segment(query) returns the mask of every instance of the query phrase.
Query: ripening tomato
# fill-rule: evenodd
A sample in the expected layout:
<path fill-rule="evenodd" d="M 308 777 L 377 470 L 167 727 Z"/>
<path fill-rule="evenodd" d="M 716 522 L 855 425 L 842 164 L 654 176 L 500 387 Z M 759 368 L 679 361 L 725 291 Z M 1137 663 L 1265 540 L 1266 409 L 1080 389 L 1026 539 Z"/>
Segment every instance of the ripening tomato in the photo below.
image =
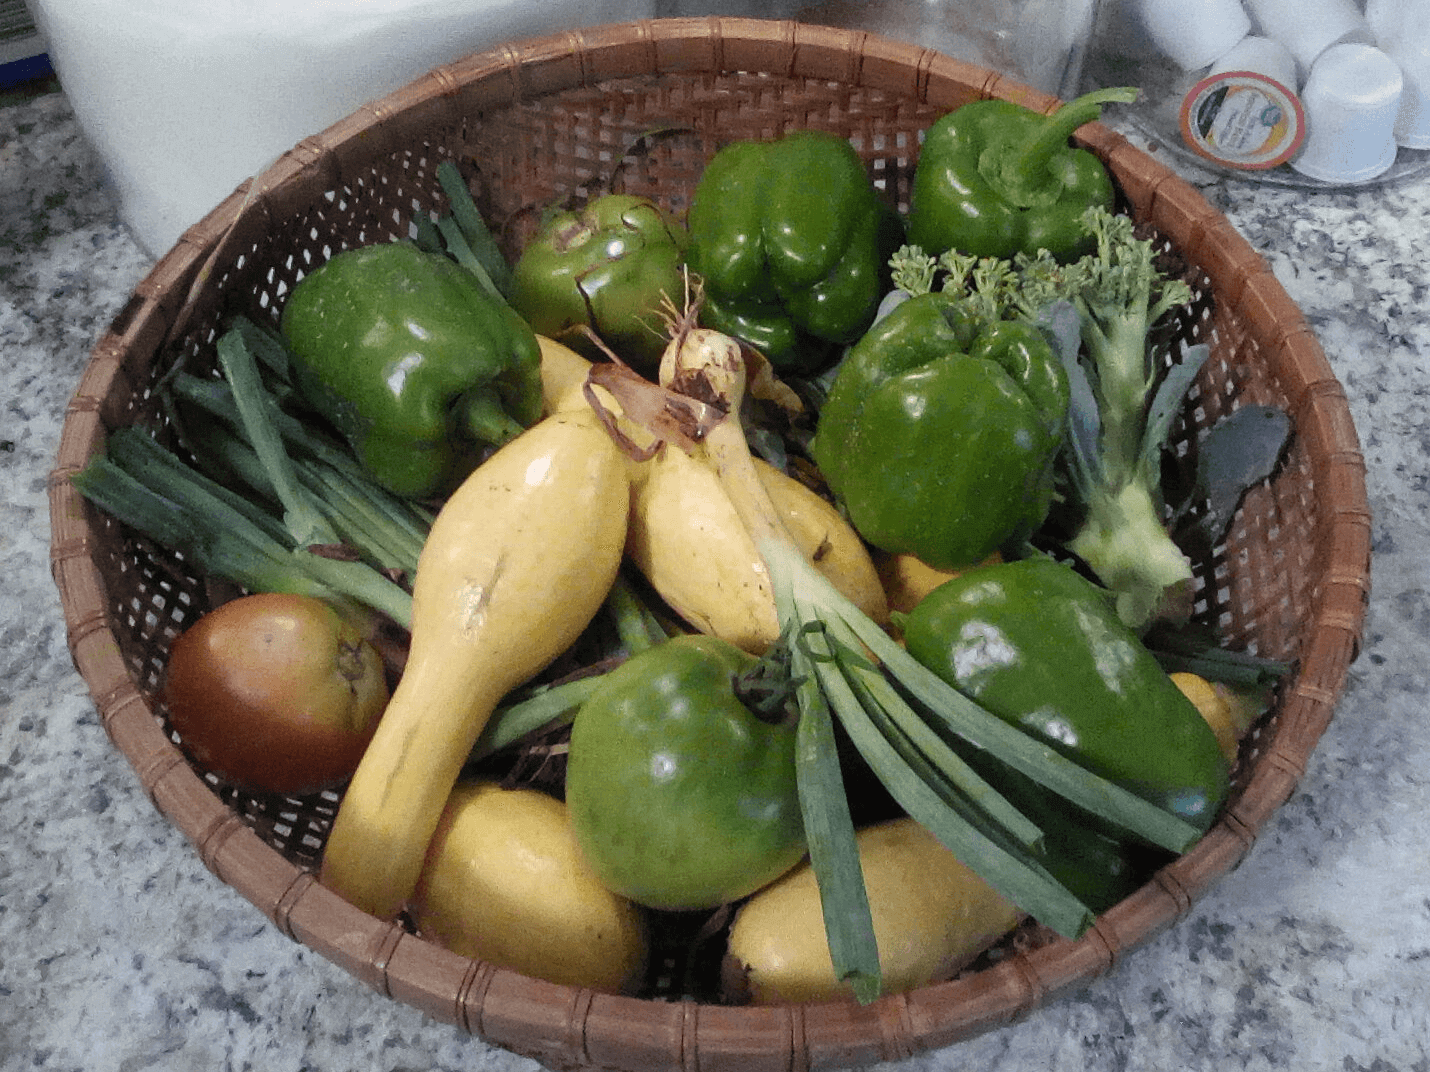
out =
<path fill-rule="evenodd" d="M 287 795 L 300 795 L 335 786 L 352 774 L 372 736 L 389 696 L 381 658 L 358 626 L 320 598 L 264 592 L 235 599 L 206 614 L 174 640 L 163 690 L 172 726 L 193 758 L 204 767 L 242 786 Z"/>
<path fill-rule="evenodd" d="M 767 721 L 745 703 L 739 679 L 757 665 L 755 658 L 729 642 L 702 635 L 682 635 L 643 651 L 610 672 L 579 710 L 572 727 L 565 791 L 572 831 L 588 863 L 607 888 L 639 904 L 667 910 L 705 910 L 741 899 L 794 867 L 807 850 L 798 796 L 795 727 L 787 720 Z"/>

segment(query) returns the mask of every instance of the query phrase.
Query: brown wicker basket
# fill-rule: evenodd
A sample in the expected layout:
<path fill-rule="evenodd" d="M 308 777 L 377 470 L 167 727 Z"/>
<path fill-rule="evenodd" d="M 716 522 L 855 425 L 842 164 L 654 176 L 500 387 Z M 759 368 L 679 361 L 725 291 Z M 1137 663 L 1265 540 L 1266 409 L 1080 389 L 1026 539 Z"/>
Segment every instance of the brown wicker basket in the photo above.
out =
<path fill-rule="evenodd" d="M 272 318 L 301 271 L 341 248 L 407 236 L 413 216 L 446 207 L 434 169 L 455 159 L 512 251 L 541 206 L 617 187 L 654 197 L 680 213 L 705 160 L 724 141 L 813 125 L 849 136 L 887 199 L 904 208 L 921 132 L 937 116 L 973 98 L 1006 97 L 1046 111 L 1057 102 L 994 73 L 875 35 L 778 21 L 696 18 L 613 25 L 500 47 L 440 69 L 300 144 L 194 226 L 148 275 L 98 344 L 68 411 L 51 487 L 53 572 L 67 617 L 69 646 L 108 731 L 157 808 L 185 832 L 210 870 L 242 893 L 282 930 L 389 996 L 552 1067 L 800 1069 L 890 1060 L 954 1042 L 1015 1018 L 1067 987 L 1106 971 L 1119 957 L 1176 921 L 1207 888 L 1241 860 L 1270 816 L 1296 788 L 1356 655 L 1368 591 L 1370 536 L 1362 457 L 1342 391 L 1307 323 L 1258 255 L 1194 189 L 1103 125 L 1086 126 L 1078 136 L 1111 166 L 1128 210 L 1158 231 L 1200 277 L 1200 313 L 1183 324 L 1183 342 L 1207 341 L 1213 351 L 1175 434 L 1183 447 L 1234 406 L 1252 401 L 1286 407 L 1295 422 L 1294 444 L 1277 478 L 1250 493 L 1225 540 L 1199 568 L 1198 616 L 1219 626 L 1229 645 L 1295 662 L 1272 713 L 1244 743 L 1231 806 L 1201 842 L 1073 941 L 1034 934 L 954 980 L 860 1006 L 851 1002 L 758 1008 L 611 996 L 547 983 L 453 954 L 346 904 L 315 881 L 313 870 L 337 799 L 265 800 L 237 793 L 190 763 L 167 730 L 156 693 L 171 640 L 209 605 L 205 581 L 176 556 L 146 543 L 88 506 L 69 483 L 118 425 L 162 423 L 150 387 L 179 358 L 209 368 L 220 320 L 234 311 Z"/>

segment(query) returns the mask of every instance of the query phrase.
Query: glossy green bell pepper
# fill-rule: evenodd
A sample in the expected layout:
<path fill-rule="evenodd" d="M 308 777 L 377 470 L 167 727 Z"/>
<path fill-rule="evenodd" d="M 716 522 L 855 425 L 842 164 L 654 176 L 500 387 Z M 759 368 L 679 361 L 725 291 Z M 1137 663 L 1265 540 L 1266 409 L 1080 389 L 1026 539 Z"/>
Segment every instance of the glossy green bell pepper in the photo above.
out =
<path fill-rule="evenodd" d="M 1020 252 L 1035 256 L 1043 247 L 1060 260 L 1071 260 L 1090 250 L 1091 240 L 1082 221 L 1084 211 L 1097 204 L 1111 210 L 1115 191 L 1106 167 L 1093 152 L 1070 146 L 1069 137 L 1079 127 L 1098 118 L 1105 103 L 1134 101 L 1136 90 L 1117 88 L 1087 93 L 1047 116 L 1007 100 L 973 101 L 941 117 L 927 130 L 915 171 L 908 215 L 908 241 L 935 256 L 951 248 L 979 257 L 1011 258 Z"/>
<path fill-rule="evenodd" d="M 824 131 L 798 130 L 770 142 L 742 141 L 725 146 L 709 161 L 694 192 L 688 218 L 690 237 L 688 264 L 704 282 L 704 323 L 759 348 L 779 372 L 811 373 L 829 365 L 842 347 L 855 340 L 871 323 L 887 283 L 887 260 L 903 241 L 903 222 L 875 191 L 860 157 L 846 139 Z"/>
<path fill-rule="evenodd" d="M 587 326 L 616 354 L 646 376 L 654 373 L 669 337 L 663 329 L 663 314 L 669 304 L 678 309 L 685 293 L 683 267 L 687 237 L 685 228 L 650 199 L 626 194 L 610 194 L 598 197 L 583 208 L 553 214 L 523 248 L 515 266 L 511 302 L 539 334 L 555 337 L 594 360 L 601 356 L 600 349 L 575 327 Z"/>
<path fill-rule="evenodd" d="M 740 686 L 757 668 L 758 660 L 727 642 L 702 635 L 679 636 L 641 652 L 610 672 L 578 711 L 572 726 L 565 790 L 573 830 L 583 854 L 607 888 L 649 907 L 677 910 L 710 909 L 745 896 L 787 871 L 805 855 L 805 838 L 796 782 L 794 719 L 762 717 L 745 702 Z"/>
<path fill-rule="evenodd" d="M 954 568 L 976 563 L 1006 544 L 1031 535 L 1046 519 L 1053 495 L 1054 462 L 1063 441 L 1069 393 L 1067 376 L 1048 339 L 1033 324 L 1013 321 L 982 322 L 969 303 L 941 291 L 909 298 L 877 322 L 850 350 L 839 367 L 819 419 L 810 452 L 857 530 L 874 546 L 892 553 L 910 553 L 934 568 Z"/>
<path fill-rule="evenodd" d="M 1013 781 L 1023 777 L 1008 769 L 993 770 L 976 755 L 969 762 L 1002 791 L 1042 831 L 1044 840 L 1037 861 L 1093 913 L 1101 914 L 1142 886 L 1157 867 L 1170 861 L 1171 853 L 1134 843 L 1097 828 L 1094 822 L 1082 817 L 1059 798 L 1042 790 L 1025 778 L 1022 788 L 1014 788 Z"/>
<path fill-rule="evenodd" d="M 1120 621 L 1110 595 L 1065 564 L 1042 555 L 972 570 L 937 587 L 917 605 L 904 622 L 904 639 L 913 657 L 988 710 L 1089 769 L 1205 831 L 1215 819 L 1229 791 L 1229 766 L 1213 731 L 1133 631 Z"/>
<path fill-rule="evenodd" d="M 541 411 L 540 349 L 534 332 L 510 306 L 487 291 L 470 272 L 440 254 L 425 252 L 408 242 L 392 242 L 340 252 L 299 281 L 283 309 L 281 327 L 294 355 L 294 378 L 305 397 L 350 442 L 363 466 L 382 484 L 399 495 L 419 499 L 445 494 L 473 469 L 484 447 L 502 444 L 539 419 Z"/>

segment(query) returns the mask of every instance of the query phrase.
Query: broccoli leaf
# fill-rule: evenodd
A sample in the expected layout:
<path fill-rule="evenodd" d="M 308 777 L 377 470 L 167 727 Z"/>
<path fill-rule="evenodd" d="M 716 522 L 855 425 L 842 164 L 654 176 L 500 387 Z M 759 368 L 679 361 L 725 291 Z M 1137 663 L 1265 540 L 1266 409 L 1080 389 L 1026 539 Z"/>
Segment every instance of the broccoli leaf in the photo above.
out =
<path fill-rule="evenodd" d="M 1214 544 L 1223 537 L 1245 492 L 1274 472 L 1289 442 L 1292 430 L 1290 416 L 1278 407 L 1252 404 L 1241 407 L 1214 424 L 1198 447 L 1196 494 L 1209 504 L 1202 525 L 1207 536 Z"/>

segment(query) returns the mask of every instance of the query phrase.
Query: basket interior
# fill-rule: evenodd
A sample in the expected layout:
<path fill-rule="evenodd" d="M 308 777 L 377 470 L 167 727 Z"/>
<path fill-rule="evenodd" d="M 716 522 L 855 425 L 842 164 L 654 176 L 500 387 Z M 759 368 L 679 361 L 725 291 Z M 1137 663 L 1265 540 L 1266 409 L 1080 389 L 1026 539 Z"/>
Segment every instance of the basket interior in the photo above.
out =
<path fill-rule="evenodd" d="M 722 143 L 742 137 L 771 138 L 797 126 L 830 129 L 851 138 L 883 196 L 901 210 L 906 205 L 922 130 L 956 103 L 835 80 L 770 73 L 682 71 L 608 79 L 579 87 L 494 100 L 448 91 L 433 106 L 387 117 L 377 151 L 366 151 L 355 138 L 321 160 L 323 178 L 260 190 L 215 243 L 204 286 L 167 296 L 173 314 L 166 340 L 151 339 L 123 354 L 128 376 L 116 380 L 103 404 L 107 423 L 165 427 L 153 386 L 173 364 L 212 371 L 214 343 L 228 316 L 238 313 L 275 322 L 290 289 L 304 273 L 340 249 L 412 236 L 415 219 L 446 208 L 435 170 L 443 160 L 455 160 L 509 255 L 514 255 L 547 207 L 581 202 L 609 189 L 647 195 L 681 216 L 705 162 Z M 1303 657 L 1313 623 L 1306 609 L 1319 605 L 1329 506 L 1320 463 L 1298 436 L 1274 479 L 1250 492 L 1224 540 L 1197 560 L 1196 618 L 1217 627 L 1228 646 L 1287 661 Z M 159 692 L 170 642 L 216 598 L 207 580 L 180 558 L 90 510 L 87 549 L 104 582 L 108 622 L 130 676 L 160 721 L 165 715 Z M 1198 300 L 1176 329 L 1179 348 L 1205 341 L 1212 352 L 1174 429 L 1173 453 L 1187 458 L 1208 426 L 1239 405 L 1258 402 L 1294 410 L 1299 403 L 1264 355 L 1265 334 L 1219 292 L 1195 260 L 1166 241 L 1169 252 L 1184 255 Z M 304 799 L 271 799 L 237 791 L 198 769 L 213 792 L 267 843 L 300 869 L 315 866 L 339 799 L 332 792 Z M 1236 774 L 1243 789 L 1277 731 L 1278 709 L 1245 740 Z M 962 88 L 967 100 L 983 94 L 978 83 Z M 1017 941 L 1049 940 L 1024 933 Z"/>

